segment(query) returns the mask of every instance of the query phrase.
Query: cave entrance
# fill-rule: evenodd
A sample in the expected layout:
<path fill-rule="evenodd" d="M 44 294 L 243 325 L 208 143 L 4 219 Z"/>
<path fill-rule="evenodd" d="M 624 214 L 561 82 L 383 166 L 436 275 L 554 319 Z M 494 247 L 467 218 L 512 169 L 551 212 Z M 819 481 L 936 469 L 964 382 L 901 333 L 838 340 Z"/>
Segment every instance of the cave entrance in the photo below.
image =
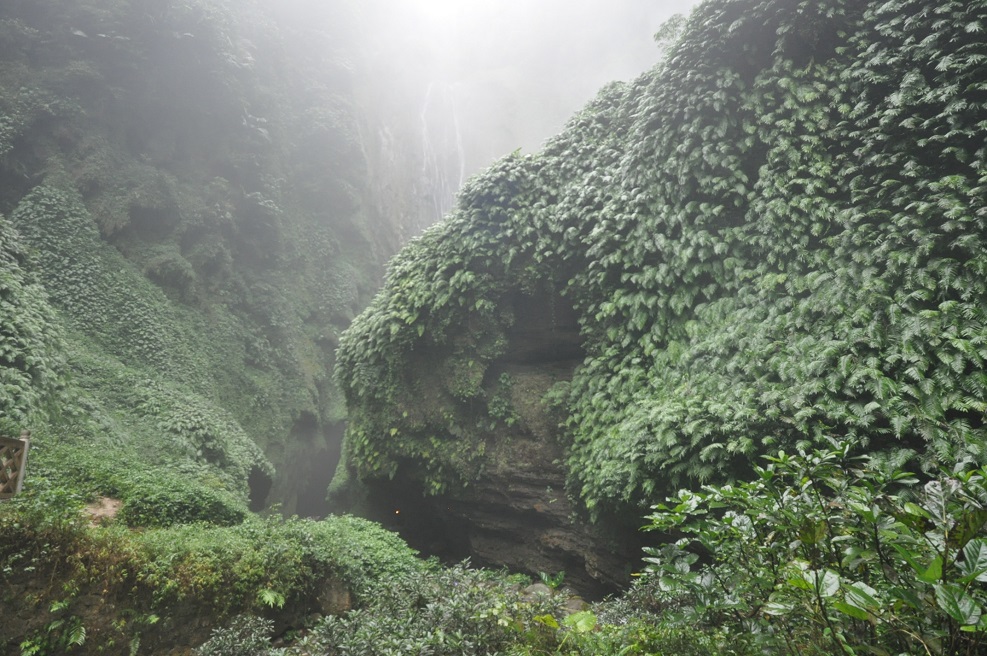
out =
<path fill-rule="evenodd" d="M 502 360 L 508 363 L 535 365 L 550 363 L 573 363 L 573 367 L 585 357 L 578 316 L 571 303 L 556 291 L 549 289 L 530 294 L 515 292 L 510 299 L 516 321 L 508 332 L 508 346 Z"/>
<path fill-rule="evenodd" d="M 443 496 L 425 497 L 419 482 L 399 475 L 393 479 L 386 481 L 377 481 L 369 488 L 365 516 L 392 531 L 398 532 L 408 544 L 424 556 L 434 556 L 447 563 L 459 562 L 471 556 L 468 526 L 449 511 L 450 500 Z"/>
<path fill-rule="evenodd" d="M 254 512 L 260 512 L 266 507 L 269 494 L 273 485 L 273 478 L 258 467 L 253 467 L 248 475 L 249 505 L 249 509 Z"/>

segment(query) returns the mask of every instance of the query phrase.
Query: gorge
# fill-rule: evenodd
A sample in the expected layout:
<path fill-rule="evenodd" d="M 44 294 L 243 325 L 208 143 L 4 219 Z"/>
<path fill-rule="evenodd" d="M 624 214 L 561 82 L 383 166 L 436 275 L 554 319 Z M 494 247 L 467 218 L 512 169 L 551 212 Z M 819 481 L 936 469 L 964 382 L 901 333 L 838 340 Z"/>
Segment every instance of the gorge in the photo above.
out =
<path fill-rule="evenodd" d="M 462 33 L 437 29 L 439 10 L 374 1 L 8 0 L 0 12 L 0 435 L 32 434 L 24 493 L 0 504 L 0 653 L 323 654 L 978 653 L 987 638 L 987 375 L 987 163 L 985 0 L 705 0 L 685 18 L 646 26 L 659 42 L 631 80 L 607 83 L 619 54 L 582 55 L 581 41 L 620 51 L 620 30 L 656 17 L 643 3 L 480 3 L 460 19 L 487 49 L 459 59 L 449 55 Z M 559 127 L 552 126 L 572 90 L 560 70 L 588 85 L 594 56 L 601 63 L 598 95 Z M 587 31 L 577 16 L 596 17 L 600 32 Z"/>

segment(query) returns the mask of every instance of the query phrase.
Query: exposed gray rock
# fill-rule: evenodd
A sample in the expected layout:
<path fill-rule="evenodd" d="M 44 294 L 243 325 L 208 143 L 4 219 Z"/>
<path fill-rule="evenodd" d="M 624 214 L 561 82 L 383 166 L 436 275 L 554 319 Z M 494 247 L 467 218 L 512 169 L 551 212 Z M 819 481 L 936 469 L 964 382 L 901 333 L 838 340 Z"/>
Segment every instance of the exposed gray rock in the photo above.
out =
<path fill-rule="evenodd" d="M 539 598 L 550 597 L 552 594 L 552 590 L 546 585 L 542 583 L 535 583 L 524 588 L 522 592 L 522 598 L 524 601 L 531 602 L 538 600 Z"/>

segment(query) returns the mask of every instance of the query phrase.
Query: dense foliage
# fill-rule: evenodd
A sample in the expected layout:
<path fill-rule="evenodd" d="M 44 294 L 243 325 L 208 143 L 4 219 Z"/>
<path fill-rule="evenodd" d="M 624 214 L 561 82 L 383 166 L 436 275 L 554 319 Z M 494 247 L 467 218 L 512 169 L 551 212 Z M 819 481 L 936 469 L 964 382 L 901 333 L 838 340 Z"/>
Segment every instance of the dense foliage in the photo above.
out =
<path fill-rule="evenodd" d="M 398 537 L 363 519 L 335 516 L 322 521 L 241 516 L 238 525 L 219 527 L 207 523 L 231 524 L 225 516 L 200 516 L 197 522 L 134 531 L 119 521 L 93 526 L 82 512 L 83 496 L 57 482 L 40 486 L 0 508 L 0 580 L 12 595 L 0 645 L 9 654 L 19 645 L 21 654 L 57 654 L 84 647 L 87 653 L 139 653 L 140 642 L 191 646 L 206 641 L 209 625 L 248 611 L 290 621 L 311 613 L 340 612 L 353 603 L 365 604 L 393 577 L 407 576 L 422 569 L 422 562 Z M 175 507 L 169 499 L 156 499 L 148 506 L 160 515 Z M 119 485 L 139 485 L 144 477 L 137 471 Z M 189 500 L 209 510 L 209 497 Z M 133 510 L 124 518 L 129 523 L 142 517 Z M 93 597 L 103 600 L 94 607 Z"/>
<path fill-rule="evenodd" d="M 983 539 L 987 513 L 987 471 L 964 461 L 921 486 L 913 474 L 880 466 L 872 459 L 848 457 L 853 445 L 844 442 L 831 450 L 769 457 L 769 465 L 755 468 L 755 480 L 734 486 L 709 486 L 698 492 L 685 492 L 656 507 L 647 528 L 684 537 L 652 552 L 648 572 L 653 604 L 662 609 L 663 622 L 707 631 L 727 631 L 743 637 L 751 653 L 828 654 L 878 653 L 981 654 L 987 633 L 987 539 Z"/>
<path fill-rule="evenodd" d="M 10 432 L 32 429 L 42 462 L 49 446 L 70 441 L 112 451 L 124 445 L 143 451 L 155 465 L 182 460 L 205 476 L 215 469 L 229 491 L 245 499 L 249 474 L 272 480 L 277 465 L 290 469 L 309 445 L 296 438 L 301 430 L 310 441 L 332 431 L 343 416 L 342 400 L 331 379 L 335 341 L 371 289 L 382 255 L 394 239 L 376 234 L 364 197 L 369 184 L 354 107 L 351 66 L 341 53 L 354 45 L 346 28 L 351 8 L 343 2 L 321 11 L 326 28 L 317 32 L 298 20 L 295 5 L 217 0 L 162 2 L 15 0 L 0 7 L 0 206 L 11 222 L 3 224 L 5 300 L 2 329 L 14 350 L 3 360 L 0 405 Z M 51 394 L 60 383 L 68 385 L 57 417 L 51 414 Z M 296 499 L 276 490 L 291 511 Z M 312 52 L 333 52 L 315 62 Z"/>
<path fill-rule="evenodd" d="M 338 374 L 353 417 L 347 446 L 354 471 L 367 479 L 410 470 L 428 492 L 471 481 L 481 469 L 484 441 L 497 435 L 475 428 L 493 423 L 482 386 L 474 384 L 457 393 L 447 382 L 494 376 L 512 326 L 511 295 L 560 291 L 578 314 L 586 356 L 570 384 L 555 389 L 553 399 L 565 399 L 571 488 L 595 514 L 614 504 L 644 505 L 684 482 L 741 474 L 751 455 L 847 435 L 874 453 L 917 455 L 926 467 L 968 456 L 985 461 L 987 251 L 984 247 L 987 96 L 982 76 L 987 3 L 973 1 L 726 0 L 702 4 L 692 15 L 662 64 L 629 85 L 610 86 L 537 155 L 512 155 L 464 186 L 457 211 L 393 260 L 384 290 L 341 340 Z M 438 387 L 424 369 L 457 372 Z"/>
<path fill-rule="evenodd" d="M 305 511 L 293 467 L 310 470 L 309 453 L 324 453 L 344 414 L 342 399 L 331 378 L 336 339 L 374 288 L 381 262 L 398 240 L 403 217 L 383 220 L 367 200 L 370 186 L 350 57 L 359 57 L 349 2 L 193 0 L 4 0 L 0 13 L 0 436 L 31 430 L 32 444 L 23 496 L 0 508 L 0 585 L 7 595 L 0 610 L 0 653 L 137 653 L 140 640 L 190 645 L 232 612 L 267 611 L 289 618 L 331 610 L 318 599 L 330 588 L 358 600 L 393 564 L 401 572 L 418 566 L 407 547 L 393 536 L 355 519 L 337 518 L 327 522 L 260 520 L 248 511 L 281 500 L 283 513 L 323 514 L 324 483 L 315 482 Z M 299 19 L 301 7 L 319 15 L 319 30 Z"/>
<path fill-rule="evenodd" d="M 383 592 L 371 605 L 339 617 L 324 618 L 285 647 L 273 648 L 270 644 L 271 627 L 255 616 L 242 616 L 217 631 L 197 652 L 200 656 L 237 656 L 246 652 L 263 656 L 283 656 L 309 654 L 379 656 L 403 656 L 407 654 L 432 654 L 436 656 L 547 656 L 553 654 L 574 656 L 635 655 L 662 653 L 689 655 L 732 653 L 720 636 L 658 624 L 654 615 L 634 608 L 641 600 L 633 597 L 598 604 L 591 611 L 566 608 L 566 595 L 548 592 L 523 592 L 518 582 L 500 573 L 471 570 L 460 564 L 451 568 L 428 570 L 394 577 L 392 587 Z"/>
<path fill-rule="evenodd" d="M 35 432 L 25 494 L 0 508 L 0 580 L 13 601 L 0 606 L 0 648 L 24 654 L 131 651 L 175 635 L 204 654 L 534 654 L 980 653 L 986 632 L 987 408 L 987 171 L 986 0 L 708 0 L 691 16 L 660 65 L 631 84 L 610 86 L 537 155 L 513 154 L 467 184 L 451 217 L 408 246 L 391 264 L 385 289 L 339 338 L 373 281 L 375 260 L 393 242 L 366 203 L 368 163 L 352 101 L 347 2 L 323 4 L 326 32 L 310 30 L 265 1 L 8 0 L 0 15 L 0 433 Z M 649 526 L 679 540 L 650 552 L 650 569 L 625 597 L 569 613 L 563 595 L 532 596 L 501 575 L 421 563 L 398 538 L 361 519 L 260 518 L 249 512 L 249 480 L 266 480 L 344 415 L 332 368 L 351 408 L 345 477 L 413 479 L 433 495 L 481 477 L 491 442 L 533 416 L 504 364 L 535 307 L 544 326 L 572 312 L 579 323 L 581 365 L 546 396 L 546 425 L 562 418 L 571 492 L 596 516 L 618 507 L 635 515 L 681 485 L 730 478 L 749 481 L 681 492 L 652 510 Z M 87 503 L 119 501 L 116 518 L 85 515 Z M 303 56 L 313 41 L 331 53 L 315 62 Z"/>
<path fill-rule="evenodd" d="M 36 414 L 53 405 L 64 367 L 62 346 L 59 342 L 57 322 L 44 289 L 31 272 L 25 248 L 17 233 L 6 219 L 0 214 L 0 391 L 0 431 L 13 431 L 17 424 L 28 424 Z"/>

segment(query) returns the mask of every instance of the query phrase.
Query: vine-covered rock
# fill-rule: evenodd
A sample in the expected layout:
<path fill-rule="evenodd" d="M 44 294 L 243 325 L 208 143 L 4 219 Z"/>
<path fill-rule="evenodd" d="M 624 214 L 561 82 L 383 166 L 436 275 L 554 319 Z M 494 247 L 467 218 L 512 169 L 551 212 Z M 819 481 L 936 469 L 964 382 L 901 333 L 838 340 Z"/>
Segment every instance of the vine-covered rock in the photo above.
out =
<path fill-rule="evenodd" d="M 341 339 L 337 374 L 351 410 L 347 449 L 351 469 L 366 480 L 410 477 L 432 494 L 469 485 L 483 475 L 486 453 L 508 431 L 498 383 L 520 324 L 564 306 L 575 311 L 585 356 L 568 382 L 559 382 L 549 396 L 562 404 L 570 490 L 596 515 L 605 507 L 648 504 L 685 481 L 729 478 L 761 451 L 848 435 L 893 458 L 985 458 L 987 333 L 987 165 L 986 1 L 710 0 L 697 8 L 662 63 L 629 85 L 611 85 L 538 154 L 509 156 L 465 186 L 456 211 L 393 260 L 384 290 Z"/>

